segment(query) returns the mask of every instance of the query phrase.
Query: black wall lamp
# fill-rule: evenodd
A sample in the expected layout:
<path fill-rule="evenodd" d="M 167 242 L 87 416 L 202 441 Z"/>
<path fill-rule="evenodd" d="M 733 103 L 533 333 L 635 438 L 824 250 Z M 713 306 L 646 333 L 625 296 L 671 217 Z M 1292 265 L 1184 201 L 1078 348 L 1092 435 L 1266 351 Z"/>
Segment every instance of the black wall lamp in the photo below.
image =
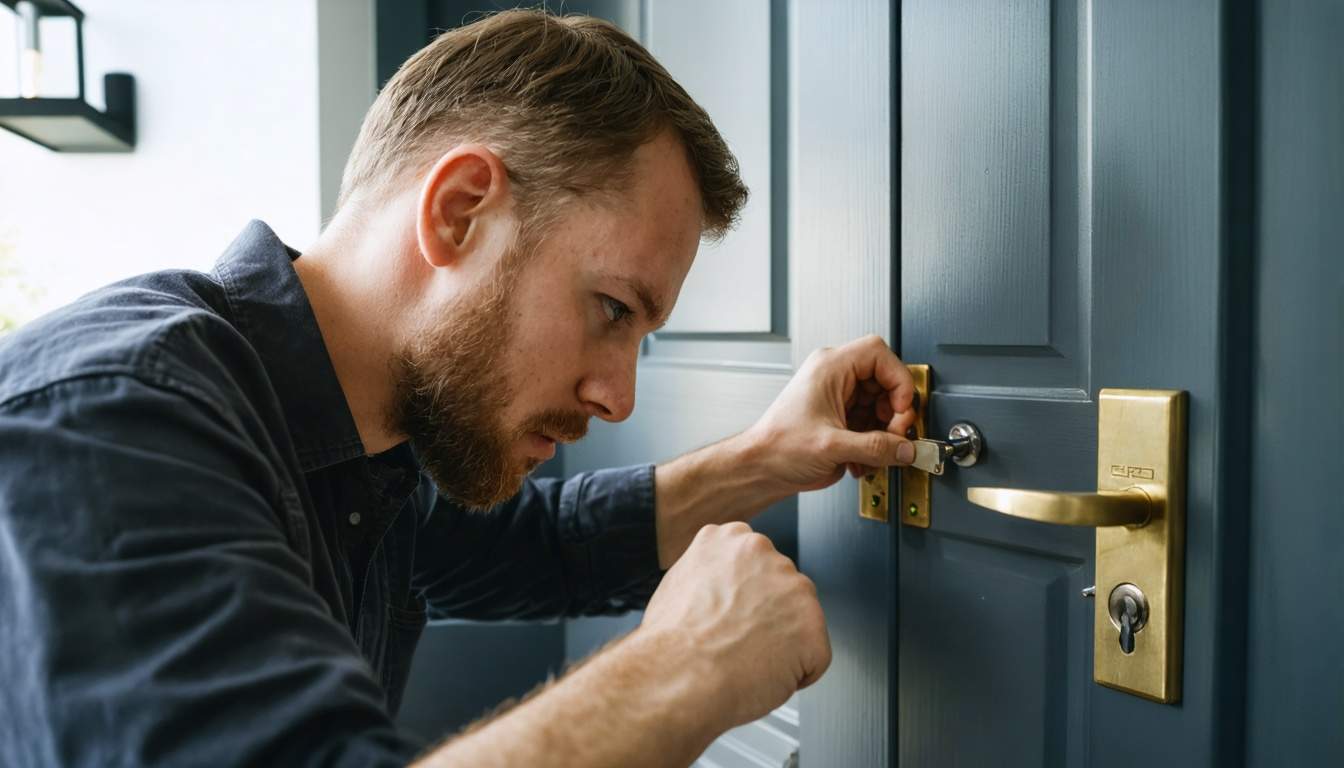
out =
<path fill-rule="evenodd" d="M 18 15 L 20 98 L 0 98 L 0 126 L 51 150 L 63 152 L 129 152 L 134 148 L 136 136 L 134 77 L 128 73 L 109 73 L 104 76 L 105 113 L 98 111 L 85 101 L 83 44 L 82 31 L 83 12 L 66 0 L 0 0 Z M 74 98 L 43 97 L 38 95 L 41 55 L 39 19 L 44 16 L 72 18 L 75 25 L 78 89 L 78 96 Z"/>

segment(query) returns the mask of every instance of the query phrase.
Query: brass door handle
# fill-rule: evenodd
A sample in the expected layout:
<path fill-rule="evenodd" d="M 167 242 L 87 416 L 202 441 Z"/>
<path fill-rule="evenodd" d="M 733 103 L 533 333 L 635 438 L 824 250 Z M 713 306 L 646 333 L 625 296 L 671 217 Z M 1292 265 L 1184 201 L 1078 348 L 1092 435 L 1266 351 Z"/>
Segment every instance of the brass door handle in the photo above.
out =
<path fill-rule="evenodd" d="M 1152 516 L 1153 506 L 1148 494 L 1137 488 L 1118 491 L 1091 493 L 1058 492 L 990 487 L 972 487 L 967 489 L 967 498 L 972 503 L 1004 514 L 1046 523 L 1094 527 L 1129 526 L 1136 527 L 1145 525 Z"/>
<path fill-rule="evenodd" d="M 1093 633 L 1093 672 L 1096 682 L 1164 703 L 1177 702 L 1181 696 L 1183 621 L 1187 393 L 1170 390 L 1102 389 L 1098 397 L 1096 492 L 1077 493 L 1005 488 L 973 487 L 966 490 L 969 502 L 1009 515 L 1049 523 L 1095 527 Z"/>

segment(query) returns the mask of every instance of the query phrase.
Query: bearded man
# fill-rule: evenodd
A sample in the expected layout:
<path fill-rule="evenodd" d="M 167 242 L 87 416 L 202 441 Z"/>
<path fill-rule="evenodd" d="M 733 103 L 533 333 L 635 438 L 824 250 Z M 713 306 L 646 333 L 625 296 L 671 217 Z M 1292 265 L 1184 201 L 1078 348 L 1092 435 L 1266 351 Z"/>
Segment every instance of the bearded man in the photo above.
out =
<path fill-rule="evenodd" d="M 305 253 L 287 248 L 265 224 L 252 222 L 208 274 L 180 271 L 144 275 L 104 288 L 14 333 L 0 349 L 0 637 L 4 765 L 397 765 L 486 766 L 688 764 L 722 731 L 763 715 L 824 673 L 831 654 L 813 585 L 743 521 L 788 495 L 833 484 L 849 469 L 909 463 L 913 380 L 879 338 L 815 353 L 750 430 L 665 464 L 603 471 L 560 481 L 527 478 L 562 443 L 582 438 L 591 417 L 619 423 L 631 413 L 640 341 L 667 318 L 702 239 L 728 230 L 747 196 L 730 152 L 707 116 L 636 41 L 601 20 L 506 11 L 440 37 L 402 66 L 371 107 L 346 168 L 338 214 Z M 414 649 L 427 618 L 541 618 L 609 613 L 645 607 L 639 628 L 510 710 L 427 752 L 392 724 Z"/>

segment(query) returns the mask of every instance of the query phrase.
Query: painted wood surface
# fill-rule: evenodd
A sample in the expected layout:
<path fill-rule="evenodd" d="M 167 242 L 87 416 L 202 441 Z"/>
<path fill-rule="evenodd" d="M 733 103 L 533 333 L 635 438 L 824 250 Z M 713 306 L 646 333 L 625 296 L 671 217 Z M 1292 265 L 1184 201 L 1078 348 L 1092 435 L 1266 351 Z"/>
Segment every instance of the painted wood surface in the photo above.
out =
<path fill-rule="evenodd" d="M 1216 457 L 1222 404 L 1218 375 L 1221 332 L 1220 6 L 1215 2 L 1020 5 L 985 15 L 978 8 L 929 0 L 901 4 L 901 342 L 908 361 L 934 364 L 934 433 L 962 419 L 976 422 L 988 442 L 985 462 L 935 480 L 931 529 L 899 531 L 900 615 L 896 764 L 1208 765 L 1239 723 L 1223 717 L 1218 697 L 1239 684 L 1213 674 L 1224 647 L 1217 635 L 1221 538 Z M 1154 704 L 1092 683 L 1092 608 L 1079 591 L 1092 583 L 1093 532 L 1016 520 L 966 503 L 965 489 L 973 484 L 1062 491 L 1095 489 L 1096 394 L 1103 387 L 1177 388 L 1191 392 L 1184 701 L 1177 707 Z M 986 183 L 974 184 L 969 164 L 980 164 Z"/>
<path fill-rule="evenodd" d="M 834 3 L 817 0 L 796 0 L 790 4 L 791 95 L 790 234 L 793 267 L 791 332 L 795 364 L 819 346 L 840 344 L 872 332 L 891 339 L 893 259 L 892 163 L 894 134 L 891 120 L 892 22 L 890 3 L 874 1 Z M 816 583 L 830 631 L 834 659 L 827 675 L 800 695 L 801 764 L 812 766 L 879 766 L 888 764 L 892 622 L 892 529 L 857 516 L 856 482 L 846 479 L 831 489 L 802 495 L 799 500 L 800 566 Z"/>
<path fill-rule="evenodd" d="M 1344 765 L 1344 665 L 1339 650 L 1344 641 L 1344 561 L 1338 553 L 1344 538 L 1344 507 L 1340 484 L 1344 471 L 1344 203 L 1344 6 L 1333 0 L 1262 3 L 1257 26 L 1261 31 L 1259 171 L 1259 233 L 1252 310 L 1257 331 L 1253 341 L 1254 385 L 1249 557 L 1247 766 Z"/>
<path fill-rule="evenodd" d="M 938 327 L 938 343 L 945 345 L 1047 347 L 1050 341 L 1051 217 L 1051 3 L 1047 0 L 1025 3 L 915 2 L 902 5 L 902 134 L 909 147 L 957 149 L 953 151 L 913 151 L 903 155 L 902 216 L 919 225 L 906 229 L 902 247 L 929 258 L 907 258 L 904 274 L 927 288 L 909 296 L 908 312 L 919 312 Z"/>

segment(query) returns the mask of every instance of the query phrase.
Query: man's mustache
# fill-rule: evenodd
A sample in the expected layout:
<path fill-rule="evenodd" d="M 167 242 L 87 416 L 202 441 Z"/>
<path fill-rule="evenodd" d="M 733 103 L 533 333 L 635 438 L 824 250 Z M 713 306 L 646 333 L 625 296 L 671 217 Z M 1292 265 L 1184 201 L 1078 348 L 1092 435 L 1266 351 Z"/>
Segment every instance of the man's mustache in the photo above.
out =
<path fill-rule="evenodd" d="M 520 431 L 526 433 L 539 433 L 561 442 L 568 443 L 577 441 L 586 435 L 588 427 L 589 417 L 586 413 L 556 409 L 544 411 L 529 418 Z"/>

